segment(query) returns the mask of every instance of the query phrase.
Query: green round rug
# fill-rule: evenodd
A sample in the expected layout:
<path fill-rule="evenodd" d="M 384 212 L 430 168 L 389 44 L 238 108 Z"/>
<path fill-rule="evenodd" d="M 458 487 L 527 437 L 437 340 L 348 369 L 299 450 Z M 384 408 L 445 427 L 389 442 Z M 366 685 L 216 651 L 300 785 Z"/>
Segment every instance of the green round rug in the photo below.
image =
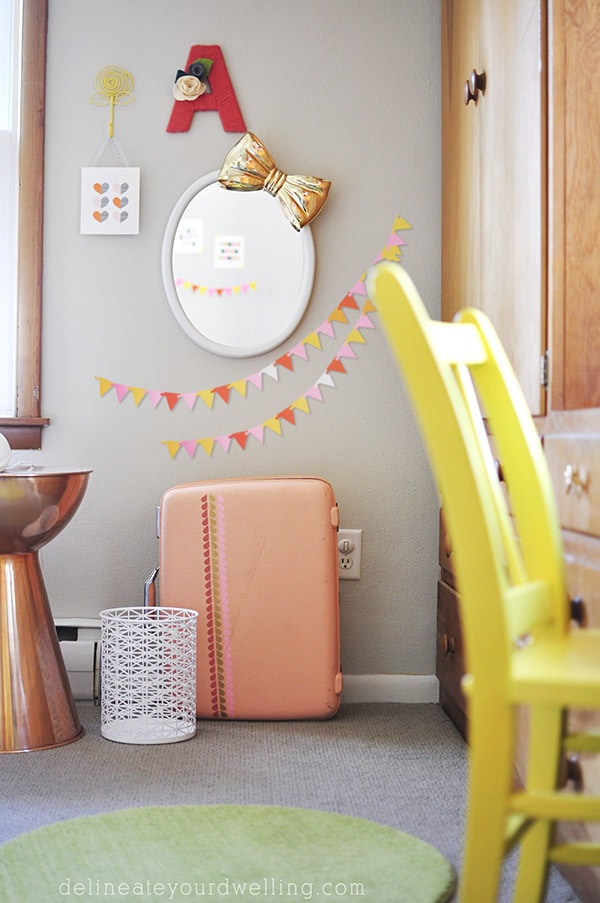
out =
<path fill-rule="evenodd" d="M 5 903 L 30 903 L 71 900 L 168 901 L 194 900 L 263 901 L 293 902 L 308 900 L 381 903 L 441 903 L 450 899 L 454 888 L 454 873 L 445 858 L 429 844 L 400 831 L 358 818 L 310 810 L 268 806 L 198 805 L 133 808 L 59 822 L 17 837 L 0 847 L 0 899 Z"/>

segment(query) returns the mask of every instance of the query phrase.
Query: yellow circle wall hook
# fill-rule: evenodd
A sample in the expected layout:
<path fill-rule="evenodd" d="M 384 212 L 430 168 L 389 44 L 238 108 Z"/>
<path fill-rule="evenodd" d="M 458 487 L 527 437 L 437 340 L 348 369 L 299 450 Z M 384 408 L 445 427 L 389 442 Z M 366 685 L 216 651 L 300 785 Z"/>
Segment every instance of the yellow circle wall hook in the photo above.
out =
<path fill-rule="evenodd" d="M 107 66 L 100 70 L 95 77 L 94 82 L 96 93 L 90 98 L 90 102 L 99 106 L 110 106 L 109 138 L 114 138 L 114 106 L 128 104 L 134 99 L 132 91 L 134 84 L 134 79 L 130 72 L 122 68 L 114 66 Z"/>

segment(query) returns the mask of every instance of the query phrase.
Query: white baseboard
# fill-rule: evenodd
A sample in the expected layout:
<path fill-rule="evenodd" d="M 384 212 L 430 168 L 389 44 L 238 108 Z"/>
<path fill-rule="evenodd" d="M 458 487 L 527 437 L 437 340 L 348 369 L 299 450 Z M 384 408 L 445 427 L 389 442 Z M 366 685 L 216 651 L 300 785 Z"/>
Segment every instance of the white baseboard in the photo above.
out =
<path fill-rule="evenodd" d="M 342 701 L 348 703 L 384 703 L 388 702 L 399 703 L 437 703 L 439 699 L 439 684 L 436 675 L 375 674 L 366 674 L 360 675 L 344 674 Z"/>

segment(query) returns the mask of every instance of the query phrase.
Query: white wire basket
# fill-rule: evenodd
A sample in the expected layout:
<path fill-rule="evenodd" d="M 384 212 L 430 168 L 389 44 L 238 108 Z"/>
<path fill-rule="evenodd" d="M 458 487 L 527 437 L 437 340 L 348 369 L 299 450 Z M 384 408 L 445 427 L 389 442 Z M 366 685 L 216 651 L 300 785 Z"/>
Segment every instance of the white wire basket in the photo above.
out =
<path fill-rule="evenodd" d="M 101 626 L 101 732 L 103 737 L 118 742 L 140 744 L 172 743 L 192 738 L 196 732 L 196 630 L 198 613 L 187 608 L 158 607 L 127 607 L 108 609 L 100 612 Z"/>

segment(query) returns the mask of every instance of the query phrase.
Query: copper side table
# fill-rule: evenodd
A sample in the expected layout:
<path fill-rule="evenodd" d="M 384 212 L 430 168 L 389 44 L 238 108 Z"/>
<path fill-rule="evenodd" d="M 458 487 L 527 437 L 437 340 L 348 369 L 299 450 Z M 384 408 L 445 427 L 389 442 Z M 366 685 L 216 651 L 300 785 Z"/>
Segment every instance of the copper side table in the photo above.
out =
<path fill-rule="evenodd" d="M 90 470 L 34 468 L 0 472 L 0 753 L 47 749 L 73 742 L 81 736 L 82 731 L 59 645 L 38 556 L 38 550 L 61 532 L 76 512 L 86 491 Z"/>

